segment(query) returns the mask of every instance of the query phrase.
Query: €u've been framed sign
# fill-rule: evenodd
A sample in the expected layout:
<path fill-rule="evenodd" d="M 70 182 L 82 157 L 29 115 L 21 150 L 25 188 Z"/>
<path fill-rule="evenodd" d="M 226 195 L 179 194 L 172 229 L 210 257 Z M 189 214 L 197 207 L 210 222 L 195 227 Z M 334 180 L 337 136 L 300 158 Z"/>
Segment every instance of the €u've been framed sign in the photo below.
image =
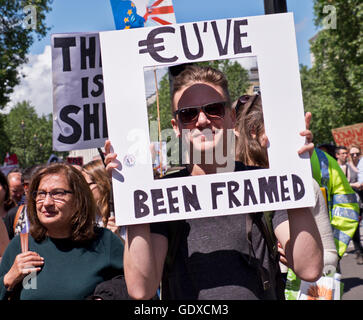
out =
<path fill-rule="evenodd" d="M 113 186 L 116 221 L 117 225 L 125 225 L 207 217 L 313 206 L 315 201 L 313 190 L 309 155 L 298 156 L 297 150 L 305 143 L 305 139 L 298 134 L 305 129 L 304 114 L 293 15 L 280 14 L 206 21 L 147 28 L 100 32 L 105 99 L 107 106 L 108 132 L 114 151 L 118 156 L 119 166 L 113 173 Z M 253 57 L 257 58 L 266 134 L 269 139 L 269 169 L 238 172 L 228 172 L 197 176 L 155 180 L 153 176 L 149 129 L 144 77 L 145 70 L 187 63 L 225 59 L 247 58 Z"/>

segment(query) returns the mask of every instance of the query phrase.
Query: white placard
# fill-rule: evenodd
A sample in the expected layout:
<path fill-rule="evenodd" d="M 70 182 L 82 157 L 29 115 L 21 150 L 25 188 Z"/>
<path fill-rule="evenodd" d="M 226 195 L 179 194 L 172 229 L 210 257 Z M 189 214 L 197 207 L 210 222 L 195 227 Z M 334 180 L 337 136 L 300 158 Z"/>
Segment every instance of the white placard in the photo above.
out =
<path fill-rule="evenodd" d="M 108 135 L 107 129 L 105 103 L 103 89 L 103 80 L 99 37 L 99 33 L 72 33 L 70 34 L 53 34 L 51 39 L 52 47 L 53 98 L 53 150 L 64 151 L 102 147 Z"/>
<path fill-rule="evenodd" d="M 306 141 L 299 134 L 305 127 L 293 15 L 289 13 L 242 18 L 207 21 L 158 27 L 104 32 L 100 33 L 109 137 L 120 161 L 120 165 L 113 175 L 113 185 L 116 219 L 117 225 L 124 225 L 215 216 L 310 206 L 314 205 L 314 197 L 309 155 L 298 156 L 297 151 Z M 144 79 L 144 68 L 210 60 L 239 58 L 257 56 L 262 96 L 266 133 L 270 141 L 269 154 L 270 169 L 226 173 L 170 179 L 153 180 L 152 159 L 149 150 L 150 143 Z"/>

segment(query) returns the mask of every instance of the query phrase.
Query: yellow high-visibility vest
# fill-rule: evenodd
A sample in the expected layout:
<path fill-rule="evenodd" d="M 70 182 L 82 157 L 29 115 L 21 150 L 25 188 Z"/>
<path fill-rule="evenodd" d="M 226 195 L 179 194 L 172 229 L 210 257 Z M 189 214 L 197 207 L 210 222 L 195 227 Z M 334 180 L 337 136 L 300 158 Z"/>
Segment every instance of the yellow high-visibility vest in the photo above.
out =
<path fill-rule="evenodd" d="M 319 149 L 315 148 L 311 160 L 313 177 L 324 191 L 327 203 L 331 223 L 333 230 L 334 239 L 338 255 L 342 257 L 346 250 L 359 224 L 359 207 L 356 196 L 347 179 L 336 160 L 326 153 Z"/>

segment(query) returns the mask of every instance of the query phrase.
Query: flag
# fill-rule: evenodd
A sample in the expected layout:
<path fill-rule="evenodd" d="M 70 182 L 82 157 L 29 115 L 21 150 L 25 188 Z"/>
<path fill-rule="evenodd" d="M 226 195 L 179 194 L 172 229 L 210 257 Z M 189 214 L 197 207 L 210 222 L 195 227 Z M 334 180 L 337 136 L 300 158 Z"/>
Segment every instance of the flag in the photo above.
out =
<path fill-rule="evenodd" d="M 145 26 L 150 26 L 165 25 L 172 24 L 176 23 L 173 5 L 171 0 L 149 0 L 147 5 L 146 12 L 143 16 L 145 20 Z"/>
<path fill-rule="evenodd" d="M 110 0 L 114 17 L 115 25 L 117 30 L 144 27 L 144 23 L 145 21 L 143 17 L 137 14 L 137 9 L 135 5 L 132 1 L 120 0 Z"/>
<path fill-rule="evenodd" d="M 173 5 L 172 4 L 172 0 L 135 0 L 131 1 L 123 0 L 110 0 L 114 17 L 115 24 L 117 30 L 143 27 L 165 25 L 176 23 Z"/>

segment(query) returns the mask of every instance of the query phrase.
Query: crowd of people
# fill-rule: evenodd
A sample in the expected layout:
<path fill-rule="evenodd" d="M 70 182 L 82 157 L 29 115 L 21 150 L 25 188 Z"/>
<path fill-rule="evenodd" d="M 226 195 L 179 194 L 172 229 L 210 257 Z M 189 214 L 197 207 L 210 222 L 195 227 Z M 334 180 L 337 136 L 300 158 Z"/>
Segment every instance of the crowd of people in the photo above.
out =
<path fill-rule="evenodd" d="M 309 124 L 312 114 L 306 113 L 306 129 L 301 133 L 308 143 L 296 147 L 298 154 L 310 153 L 316 203 L 314 207 L 282 210 L 272 212 L 231 215 L 120 227 L 116 225 L 113 209 L 111 173 L 118 165 L 117 154 L 110 152 L 111 141 L 105 143 L 106 158 L 94 160 L 79 168 L 66 163 L 38 165 L 23 171 L 15 170 L 6 176 L 0 173 L 0 299 L 9 299 L 160 299 L 164 300 L 267 299 L 293 299 L 294 285 L 301 279 L 312 283 L 328 272 L 326 267 L 332 266 L 340 272 L 340 262 L 352 238 L 356 249 L 358 265 L 363 263 L 363 249 L 360 241 L 359 224 L 362 215 L 363 167 L 360 147 L 353 144 L 350 148 L 338 147 L 334 158 L 313 145 Z M 231 101 L 225 76 L 219 70 L 191 65 L 174 78 L 172 94 L 172 125 L 176 136 L 187 141 L 198 154 L 224 150 L 227 131 L 232 130 L 236 137 L 233 171 L 256 170 L 269 167 L 268 151 L 269 141 L 264 129 L 262 95 L 243 96 L 235 102 Z M 204 156 L 196 162 L 192 160 L 180 170 L 163 176 L 168 179 L 217 173 L 232 169 L 215 162 L 206 162 Z M 203 134 L 205 128 L 212 132 L 212 138 Z"/>

